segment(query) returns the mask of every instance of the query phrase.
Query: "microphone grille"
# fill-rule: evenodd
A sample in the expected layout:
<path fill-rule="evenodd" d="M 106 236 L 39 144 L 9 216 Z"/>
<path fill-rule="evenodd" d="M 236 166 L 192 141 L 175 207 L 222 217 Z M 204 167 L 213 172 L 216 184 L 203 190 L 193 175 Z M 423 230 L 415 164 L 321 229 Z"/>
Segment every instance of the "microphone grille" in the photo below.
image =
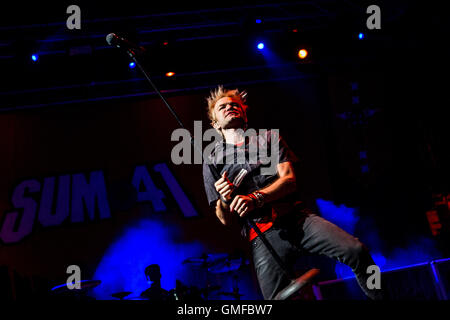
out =
<path fill-rule="evenodd" d="M 106 42 L 110 45 L 114 45 L 115 41 L 116 43 L 117 35 L 113 33 L 111 33 L 106 36 Z"/>

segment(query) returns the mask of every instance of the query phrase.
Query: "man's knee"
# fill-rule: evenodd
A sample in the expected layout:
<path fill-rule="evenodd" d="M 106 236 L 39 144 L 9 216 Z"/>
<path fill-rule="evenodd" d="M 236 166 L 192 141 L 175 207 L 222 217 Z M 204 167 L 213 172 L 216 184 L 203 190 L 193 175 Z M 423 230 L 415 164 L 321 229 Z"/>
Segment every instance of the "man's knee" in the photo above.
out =
<path fill-rule="evenodd" d="M 346 252 L 346 256 L 350 261 L 355 262 L 359 261 L 363 259 L 369 255 L 369 251 L 367 247 L 361 242 L 357 239 L 355 242 L 348 246 Z"/>
<path fill-rule="evenodd" d="M 368 251 L 364 244 L 363 243 L 359 241 L 355 241 L 350 247 L 350 251 L 356 255 L 359 255 Z"/>

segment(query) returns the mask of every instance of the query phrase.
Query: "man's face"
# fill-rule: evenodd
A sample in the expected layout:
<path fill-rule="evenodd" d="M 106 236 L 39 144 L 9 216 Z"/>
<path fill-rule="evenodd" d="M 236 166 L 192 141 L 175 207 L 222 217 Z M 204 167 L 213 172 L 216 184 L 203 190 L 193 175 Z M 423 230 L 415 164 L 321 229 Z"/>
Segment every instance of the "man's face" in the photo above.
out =
<path fill-rule="evenodd" d="M 230 97 L 225 97 L 218 100 L 215 105 L 214 110 L 216 121 L 214 125 L 216 129 L 220 128 L 224 129 L 233 128 L 243 128 L 247 120 L 245 111 L 240 100 Z"/>

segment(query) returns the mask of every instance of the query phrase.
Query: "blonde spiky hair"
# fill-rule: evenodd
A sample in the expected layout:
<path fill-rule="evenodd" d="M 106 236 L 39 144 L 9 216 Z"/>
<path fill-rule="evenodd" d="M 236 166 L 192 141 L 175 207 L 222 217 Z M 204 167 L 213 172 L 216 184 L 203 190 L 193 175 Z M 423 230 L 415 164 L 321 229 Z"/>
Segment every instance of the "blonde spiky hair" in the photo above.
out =
<path fill-rule="evenodd" d="M 245 109 L 247 109 L 246 101 L 247 93 L 246 91 L 239 91 L 239 89 L 232 89 L 234 90 L 225 89 L 221 84 L 215 90 L 210 91 L 210 96 L 206 98 L 208 104 L 207 109 L 208 118 L 211 120 L 211 123 L 215 122 L 214 107 L 218 100 L 225 97 L 230 97 L 235 98 L 240 101 Z"/>

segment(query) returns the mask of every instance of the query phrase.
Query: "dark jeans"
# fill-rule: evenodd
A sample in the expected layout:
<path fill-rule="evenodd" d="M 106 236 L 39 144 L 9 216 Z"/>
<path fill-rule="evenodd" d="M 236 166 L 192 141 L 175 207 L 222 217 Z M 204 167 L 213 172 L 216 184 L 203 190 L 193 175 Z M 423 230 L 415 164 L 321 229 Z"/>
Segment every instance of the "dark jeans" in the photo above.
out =
<path fill-rule="evenodd" d="M 263 233 L 291 272 L 296 260 L 303 252 L 325 255 L 351 267 L 361 288 L 370 299 L 377 300 L 382 298 L 381 289 L 368 289 L 366 283 L 369 276 L 366 272 L 368 266 L 375 264 L 369 253 L 368 249 L 356 238 L 352 236 L 337 226 L 313 213 L 306 213 L 298 214 L 294 213 L 279 219 L 272 228 Z M 251 242 L 253 260 L 258 280 L 264 299 L 273 299 L 277 293 L 290 283 L 290 279 L 287 278 L 261 240 L 258 237 Z"/>

